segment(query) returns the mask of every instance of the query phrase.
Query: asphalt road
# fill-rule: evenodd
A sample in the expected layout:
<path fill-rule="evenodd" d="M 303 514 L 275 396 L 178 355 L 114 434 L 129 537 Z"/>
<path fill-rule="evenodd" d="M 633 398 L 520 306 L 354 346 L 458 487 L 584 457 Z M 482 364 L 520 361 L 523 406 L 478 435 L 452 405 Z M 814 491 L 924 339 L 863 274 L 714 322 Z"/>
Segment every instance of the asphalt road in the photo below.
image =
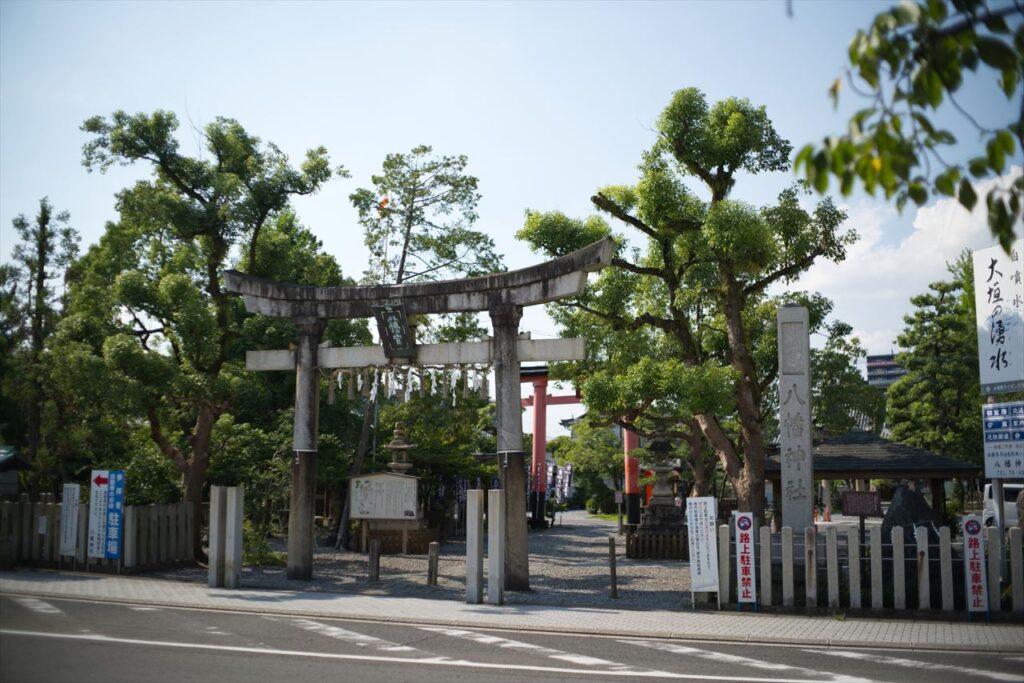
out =
<path fill-rule="evenodd" d="M 832 649 L 500 631 L 494 630 L 170 608 L 0 595 L 0 682 L 9 683 L 44 681 L 71 683 L 81 681 L 145 683 L 299 681 L 330 681 L 448 683 L 455 681 L 574 681 L 667 680 L 807 682 L 897 681 L 901 682 L 978 681 L 1024 682 L 1024 656 L 922 651 Z"/>

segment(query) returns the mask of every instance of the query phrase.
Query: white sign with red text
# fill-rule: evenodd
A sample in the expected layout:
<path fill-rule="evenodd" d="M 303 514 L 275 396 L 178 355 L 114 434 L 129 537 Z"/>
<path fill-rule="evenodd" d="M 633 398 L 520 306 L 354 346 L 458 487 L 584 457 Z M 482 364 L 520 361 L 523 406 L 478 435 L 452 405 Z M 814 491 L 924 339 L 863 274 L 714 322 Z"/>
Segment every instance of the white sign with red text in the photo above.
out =
<path fill-rule="evenodd" d="M 739 603 L 756 603 L 756 585 L 754 547 L 754 537 L 755 533 L 753 513 L 748 512 L 737 512 L 735 516 L 736 530 L 737 586 L 737 599 Z"/>
<path fill-rule="evenodd" d="M 970 612 L 988 612 L 988 594 L 984 534 L 984 528 L 980 516 L 973 515 L 963 517 L 964 558 L 964 569 L 967 607 Z"/>

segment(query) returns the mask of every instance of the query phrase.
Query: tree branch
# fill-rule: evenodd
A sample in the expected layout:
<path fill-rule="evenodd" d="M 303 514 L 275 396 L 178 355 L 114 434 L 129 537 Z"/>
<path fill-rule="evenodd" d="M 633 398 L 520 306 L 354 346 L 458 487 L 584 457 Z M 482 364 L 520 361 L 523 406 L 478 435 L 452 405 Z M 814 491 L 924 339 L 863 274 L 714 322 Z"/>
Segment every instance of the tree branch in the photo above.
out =
<path fill-rule="evenodd" d="M 600 209 L 605 211 L 622 221 L 636 228 L 653 239 L 657 239 L 657 234 L 655 230 L 639 219 L 633 216 L 624 210 L 617 204 L 613 201 L 600 193 L 591 196 L 591 201 Z"/>

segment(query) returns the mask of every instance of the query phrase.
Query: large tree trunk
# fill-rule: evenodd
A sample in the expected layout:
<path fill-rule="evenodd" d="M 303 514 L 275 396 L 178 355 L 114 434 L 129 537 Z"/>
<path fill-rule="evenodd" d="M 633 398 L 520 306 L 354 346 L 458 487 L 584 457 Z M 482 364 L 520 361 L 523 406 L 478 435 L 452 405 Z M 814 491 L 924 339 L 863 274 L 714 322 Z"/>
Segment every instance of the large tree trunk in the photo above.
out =
<path fill-rule="evenodd" d="M 703 443 L 700 427 L 696 419 L 691 419 L 689 429 L 684 438 L 687 446 L 687 464 L 693 474 L 693 484 L 688 496 L 700 497 L 707 496 L 710 489 L 710 473 L 704 458 Z"/>

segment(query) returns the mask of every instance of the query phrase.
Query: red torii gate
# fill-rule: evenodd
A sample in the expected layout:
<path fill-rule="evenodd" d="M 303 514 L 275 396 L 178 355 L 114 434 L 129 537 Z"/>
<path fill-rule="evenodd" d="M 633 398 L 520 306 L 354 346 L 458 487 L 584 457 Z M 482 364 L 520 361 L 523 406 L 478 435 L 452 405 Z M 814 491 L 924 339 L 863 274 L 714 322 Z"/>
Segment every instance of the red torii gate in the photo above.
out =
<path fill-rule="evenodd" d="M 546 413 L 548 405 L 560 405 L 577 404 L 581 402 L 578 392 L 572 395 L 555 396 L 547 394 L 549 368 L 545 366 L 520 368 L 520 383 L 532 383 L 535 392 L 532 397 L 522 399 L 522 407 L 534 407 L 533 418 L 531 473 L 531 490 L 529 496 L 529 505 L 531 512 L 531 524 L 535 527 L 543 527 L 545 523 L 546 491 L 547 482 L 546 461 Z"/>

